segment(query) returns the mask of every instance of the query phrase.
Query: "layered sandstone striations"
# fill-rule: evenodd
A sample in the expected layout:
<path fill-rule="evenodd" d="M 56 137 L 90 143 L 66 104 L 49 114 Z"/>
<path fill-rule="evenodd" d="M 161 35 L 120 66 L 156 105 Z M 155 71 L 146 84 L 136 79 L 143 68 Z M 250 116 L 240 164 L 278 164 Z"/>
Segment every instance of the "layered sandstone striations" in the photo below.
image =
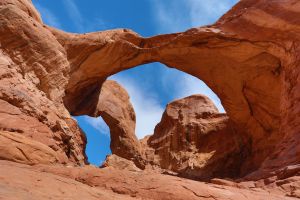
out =
<path fill-rule="evenodd" d="M 242 0 L 218 21 L 213 25 L 191 29 L 186 32 L 143 38 L 132 31 L 125 29 L 114 30 L 83 34 L 71 34 L 44 25 L 39 14 L 33 6 L 30 0 L 1 0 L 0 6 L 0 119 L 1 143 L 10 145 L 1 145 L 1 159 L 15 162 L 1 161 L 1 195 L 8 199 L 14 198 L 15 191 L 20 191 L 20 198 L 40 199 L 49 197 L 39 195 L 44 193 L 61 199 L 64 195 L 73 197 L 76 191 L 85 198 L 123 199 L 128 196 L 147 199 L 158 199 L 170 195 L 170 199 L 197 199 L 201 198 L 222 199 L 285 199 L 284 195 L 299 198 L 300 116 L 300 70 L 299 66 L 300 4 L 298 0 L 273 1 L 267 0 Z M 90 177 L 84 177 L 82 170 L 89 170 L 84 152 L 86 143 L 85 136 L 69 114 L 86 114 L 92 116 L 102 116 L 110 126 L 112 135 L 117 136 L 112 142 L 113 149 L 118 155 L 140 163 L 144 151 L 134 135 L 134 117 L 128 97 L 117 85 L 105 91 L 105 81 L 107 77 L 120 71 L 150 62 L 159 62 L 188 73 L 203 80 L 220 98 L 228 116 L 212 113 L 199 119 L 189 116 L 201 111 L 169 107 L 152 137 L 148 138 L 149 149 L 145 160 L 152 156 L 152 163 L 188 175 L 192 175 L 189 170 L 192 165 L 199 176 L 210 173 L 210 177 L 239 176 L 238 183 L 221 180 L 210 180 L 216 184 L 236 185 L 230 188 L 190 181 L 186 184 L 179 184 L 184 180 L 177 177 L 164 176 L 147 170 L 132 172 L 107 167 L 103 169 L 93 169 Z M 37 168 L 15 163 L 18 162 L 28 164 L 46 163 L 49 176 L 43 178 Z M 208 153 L 202 160 L 214 170 L 209 172 L 189 152 L 189 148 L 198 155 Z M 41 184 L 40 191 L 33 194 L 28 191 L 35 185 L 34 180 Z M 174 165 L 179 152 L 189 161 Z M 227 170 L 222 171 L 220 162 L 224 162 L 227 168 L 240 169 L 232 174 Z M 59 174 L 52 163 L 68 165 L 70 167 L 59 166 Z M 50 184 L 55 186 L 54 193 L 44 188 Z M 205 129 L 197 131 L 194 126 L 190 129 L 190 122 Z M 71 192 L 55 193 L 65 187 L 69 187 Z M 86 166 L 71 171 L 70 166 Z M 181 116 L 174 111 L 182 110 L 186 116 Z M 99 187 L 101 191 L 92 189 L 85 185 Z M 218 153 L 210 154 L 213 146 Z M 188 138 L 185 130 L 192 131 Z M 111 163 L 125 162 L 115 159 Z M 163 135 L 170 139 L 159 138 Z M 211 126 L 218 134 L 210 130 Z M 177 131 L 171 136 L 172 130 Z M 247 147 L 245 152 L 241 147 Z"/>
<path fill-rule="evenodd" d="M 0 131 L 0 160 L 8 160 L 12 161 L 31 165 L 43 163 L 41 164 L 52 164 L 60 161 L 56 152 L 46 145 L 36 141 L 28 138 L 17 133 L 9 132 L 4 132 Z"/>

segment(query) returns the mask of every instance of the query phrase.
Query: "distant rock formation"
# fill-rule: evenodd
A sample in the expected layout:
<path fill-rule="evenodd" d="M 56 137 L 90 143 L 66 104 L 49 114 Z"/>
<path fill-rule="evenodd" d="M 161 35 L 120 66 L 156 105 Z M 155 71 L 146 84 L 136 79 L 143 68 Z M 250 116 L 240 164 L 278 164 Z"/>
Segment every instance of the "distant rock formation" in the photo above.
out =
<path fill-rule="evenodd" d="M 240 167 L 249 152 L 249 146 L 247 138 L 242 134 L 237 132 L 232 124 L 226 114 L 219 113 L 212 101 L 203 95 L 194 95 L 170 103 L 168 104 L 161 121 L 155 128 L 154 134 L 147 140 L 148 148 L 154 148 L 151 152 L 155 155 L 145 156 L 149 159 L 153 158 L 153 162 L 163 168 L 177 172 L 182 176 L 199 179 L 210 179 L 214 177 L 238 177 L 240 172 Z"/>

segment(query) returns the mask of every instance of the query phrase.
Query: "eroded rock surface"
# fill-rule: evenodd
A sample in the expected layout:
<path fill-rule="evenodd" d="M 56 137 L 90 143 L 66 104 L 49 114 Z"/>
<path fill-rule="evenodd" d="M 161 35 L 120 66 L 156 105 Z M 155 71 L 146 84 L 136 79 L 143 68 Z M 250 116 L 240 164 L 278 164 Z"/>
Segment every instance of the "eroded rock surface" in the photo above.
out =
<path fill-rule="evenodd" d="M 36 164 L 51 164 L 59 162 L 63 162 L 58 156 L 54 150 L 44 144 L 28 138 L 17 133 L 2 131 L 0 131 L 0 160 L 8 160 L 12 161 L 31 165 Z"/>
<path fill-rule="evenodd" d="M 18 133 L 47 145 L 71 163 L 78 165 L 83 165 L 86 161 L 84 150 L 86 142 L 86 138 L 61 102 L 64 95 L 64 88 L 68 82 L 69 64 L 66 53 L 64 49 L 50 31 L 46 29 L 42 23 L 38 13 L 29 0 L 5 0 L 0 2 L 0 39 L 1 43 L 0 56 L 0 129 Z"/>
<path fill-rule="evenodd" d="M 262 200 L 268 199 L 277 200 L 293 200 L 299 192 L 299 185 L 293 189 L 287 185 L 298 184 L 299 177 L 292 180 L 286 179 L 278 180 L 275 184 L 280 184 L 284 189 L 277 188 L 261 182 L 247 182 L 239 184 L 229 181 L 214 180 L 215 184 L 199 182 L 166 175 L 157 174 L 150 171 L 140 171 L 140 172 L 125 170 L 121 170 L 111 167 L 100 169 L 92 166 L 78 167 L 48 166 L 43 165 L 30 167 L 25 165 L 4 161 L 0 161 L 0 176 L 1 180 L 0 195 L 10 200 L 17 198 L 24 199 L 24 197 L 32 199 L 45 199 L 62 198 L 78 199 L 82 198 L 93 199 L 130 199 L 169 200 L 197 200 L 202 199 L 225 200 L 247 200 L 245 199 Z M 26 192 L 27 190 L 36 192 Z M 49 187 L 48 183 L 53 186 Z M 19 181 L 21 177 L 22 181 Z"/>
<path fill-rule="evenodd" d="M 153 163 L 156 163 L 164 169 L 168 169 L 177 172 L 182 176 L 191 178 L 206 179 L 214 177 L 238 177 L 240 172 L 241 165 L 246 158 L 249 150 L 248 138 L 245 138 L 243 134 L 237 132 L 234 126 L 225 113 L 220 113 L 211 100 L 205 96 L 201 95 L 194 95 L 182 99 L 176 100 L 168 104 L 160 122 L 155 128 L 154 134 L 148 138 L 147 143 L 148 147 L 153 148 L 153 152 L 146 151 L 147 157 L 149 159 L 153 158 Z"/>

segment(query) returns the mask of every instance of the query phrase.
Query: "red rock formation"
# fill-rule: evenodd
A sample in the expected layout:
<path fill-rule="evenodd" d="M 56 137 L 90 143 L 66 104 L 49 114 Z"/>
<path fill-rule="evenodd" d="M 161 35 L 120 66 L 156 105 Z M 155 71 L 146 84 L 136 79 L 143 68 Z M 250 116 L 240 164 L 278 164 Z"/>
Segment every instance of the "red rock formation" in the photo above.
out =
<path fill-rule="evenodd" d="M 0 58 L 0 97 L 1 101 L 0 112 L 0 129 L 16 132 L 47 145 L 67 160 L 75 164 L 84 164 L 86 159 L 84 151 L 86 141 L 85 137 L 62 103 L 62 98 L 64 95 L 64 88 L 68 82 L 69 64 L 64 48 L 58 42 L 51 32 L 46 29 L 42 23 L 38 13 L 32 5 L 30 1 L 6 0 L 0 2 L 0 19 L 1 23 L 0 30 L 0 39 L 1 43 Z"/>
<path fill-rule="evenodd" d="M 110 129 L 111 142 L 110 146 L 112 153 L 121 157 L 132 160 L 136 163 L 137 166 L 144 168 L 143 158 L 142 157 L 140 144 L 135 134 L 135 126 L 136 120 L 135 113 L 128 94 L 125 89 L 120 86 L 117 82 L 108 80 L 103 83 L 99 95 L 96 91 L 95 95 L 99 98 L 93 98 L 84 100 L 84 105 L 72 114 L 77 115 L 87 114 L 94 117 L 102 116 L 102 117 Z"/>
<path fill-rule="evenodd" d="M 0 129 L 12 138 L 18 134 L 22 135 L 21 144 L 10 147 L 1 147 L 10 154 L 1 158 L 30 164 L 55 162 L 78 166 L 87 163 L 84 151 L 86 139 L 70 115 L 75 113 L 95 115 L 101 108 L 101 87 L 108 76 L 128 68 L 151 62 L 160 62 L 200 78 L 219 96 L 226 111 L 231 125 L 227 125 L 226 118 L 218 117 L 226 127 L 233 126 L 236 133 L 249 138 L 250 150 L 241 167 L 242 174 L 247 175 L 238 186 L 242 188 L 245 180 L 258 180 L 255 185 L 240 189 L 230 187 L 218 188 L 197 182 L 189 182 L 183 185 L 178 183 L 184 180 L 175 177 L 167 177 L 143 171 L 138 174 L 104 168 L 98 178 L 92 175 L 85 177 L 78 175 L 71 173 L 75 180 L 83 180 L 94 186 L 108 189 L 119 194 L 127 194 L 142 198 L 157 199 L 170 195 L 171 199 L 195 198 L 234 199 L 250 198 L 255 199 L 284 199 L 283 195 L 299 197 L 299 172 L 300 140 L 299 136 L 300 126 L 300 86 L 299 51 L 300 19 L 299 14 L 300 4 L 298 0 L 273 1 L 267 0 L 242 0 L 216 23 L 210 26 L 196 28 L 180 33 L 144 38 L 129 30 L 124 29 L 85 34 L 71 34 L 48 27 L 43 24 L 38 13 L 29 0 L 1 0 L 0 6 Z M 41 177 L 40 173 L 33 170 L 37 168 L 27 166 L 23 176 L 26 184 L 18 182 L 18 164 L 7 165 L 3 160 L 0 167 L 2 180 L 0 194 L 5 197 L 13 198 L 11 191 L 22 191 L 20 199 L 28 195 L 37 195 L 29 197 L 39 199 L 44 197 L 39 194 L 45 192 L 52 196 L 50 190 L 44 190 L 44 180 L 55 186 L 55 191 L 68 186 L 59 182 L 73 180 L 67 179 L 56 179 L 51 176 L 43 180 L 41 193 L 30 194 L 24 190 L 32 189 L 32 178 Z M 128 126 L 121 134 L 128 142 L 120 143 L 131 150 L 130 155 L 140 154 L 138 144 L 132 136 L 132 127 Z M 133 123 L 127 112 L 120 113 L 105 109 L 102 112 L 107 114 L 107 122 L 117 118 L 120 122 Z M 18 147 L 29 152 L 37 150 L 36 157 L 22 157 L 14 150 Z M 89 198 L 89 189 L 75 181 L 74 185 L 81 188 L 80 192 L 83 198 Z M 264 192 L 266 183 L 275 195 L 269 196 Z M 61 167 L 61 171 L 67 176 L 69 168 Z M 238 184 L 215 180 L 219 183 L 233 185 Z M 73 196 L 74 187 L 70 186 L 71 193 L 64 193 Z M 235 133 L 226 131 L 226 135 L 233 137 Z M 128 125 L 123 124 L 117 127 L 122 129 Z M 91 196 L 99 197 L 92 191 Z M 83 172 L 90 167 L 82 167 Z M 8 177 L 13 181 L 9 185 Z M 117 100 L 114 105 L 120 106 Z M 208 145 L 211 139 L 207 139 Z M 183 148 L 179 146 L 173 149 Z"/>
<path fill-rule="evenodd" d="M 258 168 L 271 153 L 284 133 L 279 131 L 280 125 L 280 100 L 283 72 L 283 62 L 285 58 L 284 48 L 268 38 L 256 40 L 256 35 L 240 35 L 234 30 L 240 27 L 235 24 L 231 30 L 229 25 L 234 20 L 226 20 L 226 16 L 213 26 L 188 30 L 187 32 L 144 39 L 129 30 L 119 30 L 81 35 L 73 35 L 52 29 L 50 29 L 66 50 L 72 68 L 70 78 L 67 86 L 64 101 L 70 112 L 79 109 L 82 99 L 91 98 L 96 85 L 101 84 L 106 77 L 119 71 L 147 62 L 158 61 L 193 75 L 205 81 L 219 96 L 231 120 L 236 124 L 237 128 L 248 134 L 253 142 L 251 156 L 244 165 L 243 170 L 245 174 Z M 254 4 L 250 10 L 261 10 L 260 4 Z M 252 20 L 253 26 L 261 21 Z M 87 98 L 79 98 L 77 94 L 82 94 Z M 80 48 L 81 52 L 78 56 L 76 49 Z M 107 53 L 112 51 L 117 53 L 113 55 Z M 287 7 L 293 2 L 286 2 Z M 243 16 L 233 18 L 237 20 Z M 280 36 L 279 41 L 284 41 Z M 261 29 L 253 28 L 258 31 Z"/>
<path fill-rule="evenodd" d="M 148 139 L 147 144 L 153 149 L 152 154 L 153 162 L 165 169 L 168 169 L 179 173 L 179 175 L 191 178 L 205 179 L 209 179 L 213 177 L 238 177 L 240 172 L 241 163 L 245 160 L 249 150 L 248 141 L 243 134 L 238 132 L 228 118 L 226 114 L 221 114 L 210 99 L 202 95 L 195 95 L 174 101 L 168 104 L 160 122 L 155 128 L 154 134 Z M 149 155 L 146 156 L 149 160 Z"/>

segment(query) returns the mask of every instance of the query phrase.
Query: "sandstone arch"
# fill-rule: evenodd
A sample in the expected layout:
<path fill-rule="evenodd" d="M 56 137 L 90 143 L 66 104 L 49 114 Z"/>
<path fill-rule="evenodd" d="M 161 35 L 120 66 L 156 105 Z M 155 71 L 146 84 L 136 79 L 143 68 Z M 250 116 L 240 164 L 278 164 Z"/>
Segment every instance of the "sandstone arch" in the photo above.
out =
<path fill-rule="evenodd" d="M 128 30 L 118 30 L 80 35 L 73 35 L 52 29 L 51 30 L 66 50 L 71 66 L 70 78 L 66 88 L 65 105 L 71 113 L 79 109 L 83 105 L 95 98 L 95 91 L 100 91 L 101 84 L 107 77 L 120 71 L 146 63 L 153 62 L 159 62 L 178 69 L 201 79 L 219 96 L 226 111 L 237 127 L 251 135 L 253 145 L 252 150 L 252 157 L 245 166 L 245 171 L 259 167 L 263 161 L 280 138 L 278 134 L 280 119 L 280 102 L 282 71 L 282 61 L 279 57 L 277 50 L 281 47 L 266 40 L 261 41 L 240 35 L 236 35 L 234 29 L 229 30 L 227 26 L 230 21 L 226 22 L 226 15 L 221 21 L 212 26 L 189 30 L 183 33 L 158 36 L 151 38 L 143 38 Z"/>

